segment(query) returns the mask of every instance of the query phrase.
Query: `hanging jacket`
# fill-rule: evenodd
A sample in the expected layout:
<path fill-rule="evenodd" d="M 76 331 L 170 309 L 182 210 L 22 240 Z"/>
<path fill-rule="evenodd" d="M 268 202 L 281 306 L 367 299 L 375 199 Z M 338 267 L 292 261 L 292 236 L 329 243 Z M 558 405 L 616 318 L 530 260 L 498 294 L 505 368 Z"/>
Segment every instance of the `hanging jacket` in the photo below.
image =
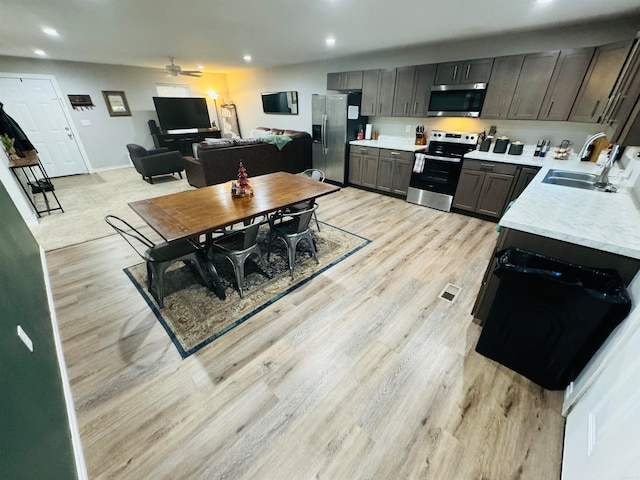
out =
<path fill-rule="evenodd" d="M 11 138 L 15 138 L 14 147 L 20 157 L 24 157 L 23 151 L 24 152 L 36 149 L 35 148 L 17 122 L 5 112 L 2 102 L 0 102 L 0 135 L 6 134 Z"/>

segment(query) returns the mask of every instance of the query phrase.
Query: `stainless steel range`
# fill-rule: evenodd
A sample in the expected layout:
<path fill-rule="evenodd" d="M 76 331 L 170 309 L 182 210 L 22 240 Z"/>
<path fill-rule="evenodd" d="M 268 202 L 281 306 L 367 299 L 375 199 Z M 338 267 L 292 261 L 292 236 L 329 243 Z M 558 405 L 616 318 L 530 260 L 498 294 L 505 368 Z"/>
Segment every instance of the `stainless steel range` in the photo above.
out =
<path fill-rule="evenodd" d="M 427 149 L 416 152 L 414 165 L 407 196 L 407 201 L 413 203 L 449 212 L 461 171 L 463 155 L 476 149 L 478 134 L 434 131 L 430 135 Z"/>

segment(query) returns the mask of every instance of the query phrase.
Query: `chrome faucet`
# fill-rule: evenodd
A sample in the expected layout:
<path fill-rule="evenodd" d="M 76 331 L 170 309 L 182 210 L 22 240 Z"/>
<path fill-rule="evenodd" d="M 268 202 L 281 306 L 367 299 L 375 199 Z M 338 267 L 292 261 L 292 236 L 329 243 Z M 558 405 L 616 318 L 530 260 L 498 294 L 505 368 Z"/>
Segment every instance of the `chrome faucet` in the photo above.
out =
<path fill-rule="evenodd" d="M 609 157 L 602 171 L 599 176 L 596 180 L 595 187 L 596 189 L 601 190 L 615 191 L 611 185 L 609 181 L 608 176 L 609 172 L 613 165 L 619 149 L 619 144 L 614 144 L 609 155 Z"/>
<path fill-rule="evenodd" d="M 595 134 L 588 138 L 578 154 L 578 158 L 581 160 L 584 160 L 588 152 L 589 147 L 591 146 L 594 141 L 598 139 L 606 136 L 604 132 L 600 132 Z"/>

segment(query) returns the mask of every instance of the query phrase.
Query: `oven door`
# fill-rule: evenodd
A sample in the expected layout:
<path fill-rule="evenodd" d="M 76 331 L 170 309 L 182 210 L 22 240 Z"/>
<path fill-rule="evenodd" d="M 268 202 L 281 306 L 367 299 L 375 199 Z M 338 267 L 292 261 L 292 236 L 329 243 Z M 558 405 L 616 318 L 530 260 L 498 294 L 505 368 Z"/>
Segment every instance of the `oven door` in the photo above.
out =
<path fill-rule="evenodd" d="M 413 203 L 446 211 L 450 210 L 453 198 L 461 172 L 462 163 L 459 158 L 450 159 L 448 158 L 438 159 L 428 156 L 425 160 L 424 168 L 421 173 L 412 172 L 407 197 L 408 202 Z"/>

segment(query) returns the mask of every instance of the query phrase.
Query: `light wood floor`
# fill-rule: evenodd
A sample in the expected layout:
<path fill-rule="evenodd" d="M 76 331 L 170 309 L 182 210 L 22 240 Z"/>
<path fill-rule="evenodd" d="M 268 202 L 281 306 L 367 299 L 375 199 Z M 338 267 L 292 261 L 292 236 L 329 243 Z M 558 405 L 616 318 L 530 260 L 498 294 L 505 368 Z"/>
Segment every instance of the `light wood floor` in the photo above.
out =
<path fill-rule="evenodd" d="M 473 351 L 481 328 L 472 322 L 470 311 L 496 239 L 495 224 L 464 216 L 412 205 L 400 200 L 350 188 L 321 199 L 318 218 L 373 240 L 371 244 L 190 357 L 182 361 L 165 332 L 121 269 L 139 261 L 128 245 L 116 235 L 47 253 L 58 319 L 90 477 L 96 479 L 523 479 L 547 480 L 560 478 L 564 418 L 560 414 L 562 394 L 547 391 Z M 453 304 L 437 298 L 448 282 L 463 288 Z"/>

